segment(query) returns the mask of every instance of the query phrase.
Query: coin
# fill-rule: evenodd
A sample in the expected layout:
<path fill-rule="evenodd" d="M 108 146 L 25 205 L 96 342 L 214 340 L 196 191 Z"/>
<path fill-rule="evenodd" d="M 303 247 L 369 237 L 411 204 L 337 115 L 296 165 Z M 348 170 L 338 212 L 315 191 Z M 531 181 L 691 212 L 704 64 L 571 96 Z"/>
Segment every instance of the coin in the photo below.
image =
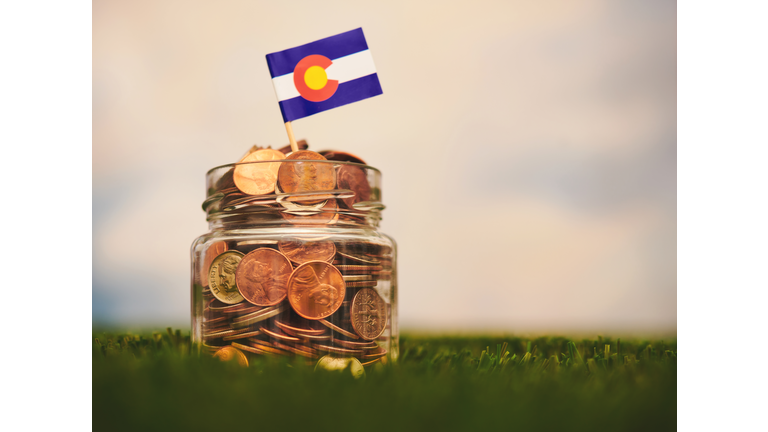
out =
<path fill-rule="evenodd" d="M 306 319 L 315 320 L 327 317 L 336 312 L 342 304 L 346 293 L 346 287 L 341 274 L 334 266 L 322 261 L 311 261 L 298 266 L 291 275 L 288 284 L 288 299 L 295 312 Z"/>
<path fill-rule="evenodd" d="M 240 302 L 244 299 L 238 290 L 235 279 L 235 271 L 243 256 L 242 252 L 234 251 L 227 251 L 218 255 L 212 262 L 208 276 L 209 285 L 213 294 L 219 301 L 229 304 L 235 304 Z"/>
<path fill-rule="evenodd" d="M 366 340 L 373 340 L 383 333 L 387 323 L 387 303 L 380 297 L 376 291 L 370 288 L 363 288 L 355 294 L 353 299 L 350 312 L 352 325 L 357 334 L 362 338 Z"/>
<path fill-rule="evenodd" d="M 365 264 L 370 264 L 377 265 L 381 262 L 370 258 L 365 256 L 342 252 L 338 252 L 340 256 L 352 261 L 356 261 Z"/>
<path fill-rule="evenodd" d="M 236 272 L 237 286 L 242 296 L 249 302 L 258 306 L 270 306 L 280 303 L 285 297 L 287 293 L 287 282 L 293 270 L 290 261 L 280 252 L 267 248 L 259 248 L 245 255 L 238 266 Z"/>
<path fill-rule="evenodd" d="M 285 162 L 279 167 L 277 180 L 282 191 L 289 194 L 302 192 L 325 191 L 330 191 L 334 189 L 336 184 L 335 173 L 332 163 L 314 162 L 303 162 L 303 160 L 327 160 L 323 156 L 315 152 L 306 150 L 300 150 L 289 155 L 285 159 L 295 162 Z M 303 201 L 308 204 L 314 202 L 321 202 L 322 198 L 313 200 L 310 196 L 310 199 Z"/>
<path fill-rule="evenodd" d="M 224 346 L 212 356 L 218 358 L 222 361 L 228 361 L 236 359 L 239 365 L 248 367 L 248 361 L 246 357 L 243 352 L 232 346 Z"/>
<path fill-rule="evenodd" d="M 331 160 L 350 162 L 358 163 L 365 165 L 366 163 L 360 158 L 356 156 L 349 153 L 339 151 L 329 150 L 319 151 L 318 153 L 324 156 L 326 159 Z"/>
<path fill-rule="evenodd" d="M 338 181 L 338 189 L 349 189 L 355 194 L 351 197 L 339 199 L 346 208 L 352 209 L 354 205 L 359 202 L 370 201 L 371 197 L 371 188 L 367 178 L 366 173 L 362 168 L 350 165 L 344 165 L 339 167 L 337 175 Z"/>
<path fill-rule="evenodd" d="M 365 288 L 363 287 L 371 288 L 377 286 L 378 282 L 378 281 L 374 280 L 372 281 L 354 281 L 346 282 L 346 286 L 349 288 Z"/>
<path fill-rule="evenodd" d="M 282 330 L 288 332 L 298 332 L 303 334 L 314 335 L 323 335 L 327 330 L 323 329 L 302 328 L 286 324 L 276 319 L 274 322 L 275 325 Z"/>
<path fill-rule="evenodd" d="M 377 266 L 373 265 L 371 266 L 355 265 L 335 265 L 339 270 L 345 274 L 356 273 L 365 273 L 375 271 L 379 271 L 383 268 L 379 265 Z"/>
<path fill-rule="evenodd" d="M 372 281 L 373 277 L 374 276 L 363 274 L 359 274 L 361 275 L 343 275 L 343 278 L 345 282 L 366 281 Z"/>
<path fill-rule="evenodd" d="M 310 241 L 288 240 L 281 240 L 278 244 L 279 250 L 289 259 L 293 262 L 300 264 L 310 261 L 323 261 L 327 262 L 333 259 L 336 252 L 336 248 L 333 242 L 327 241 Z"/>
<path fill-rule="evenodd" d="M 326 320 L 322 319 L 318 321 L 333 330 L 347 337 L 354 339 L 359 339 L 359 337 L 358 336 L 339 327 Z"/>
<path fill-rule="evenodd" d="M 362 359 L 366 359 L 379 358 L 384 356 L 388 353 L 387 352 L 386 350 L 382 350 L 374 353 L 370 353 L 362 354 L 360 358 Z"/>
<path fill-rule="evenodd" d="M 293 224 L 322 225 L 326 225 L 335 224 L 339 218 L 338 207 L 335 200 L 329 199 L 323 206 L 316 210 L 306 211 L 283 211 L 281 214 L 285 220 Z"/>
<path fill-rule="evenodd" d="M 309 348 L 304 348 L 294 347 L 277 342 L 273 342 L 277 348 L 292 352 L 298 355 L 305 357 L 315 359 L 319 357 L 315 352 L 308 351 L 311 349 Z"/>
<path fill-rule="evenodd" d="M 315 371 L 344 371 L 348 369 L 353 377 L 356 379 L 361 378 L 365 376 L 365 371 L 360 361 L 353 357 L 335 357 L 327 355 L 320 358 L 316 364 Z"/>
<path fill-rule="evenodd" d="M 222 241 L 218 241 L 213 243 L 208 246 L 202 258 L 203 259 L 203 263 L 200 270 L 200 280 L 204 287 L 208 287 L 209 285 L 208 276 L 210 269 L 211 264 L 216 257 L 227 250 L 227 246 L 226 242 Z"/>
<path fill-rule="evenodd" d="M 231 335 L 221 338 L 225 341 L 229 341 L 234 340 L 254 337 L 259 335 L 262 333 L 259 331 L 247 331 L 249 332 L 245 332 Z"/>
<path fill-rule="evenodd" d="M 332 346 L 317 344 L 313 344 L 312 347 L 320 351 L 340 354 L 351 355 L 362 355 L 364 350 L 357 349 L 353 349 L 336 347 Z"/>
<path fill-rule="evenodd" d="M 236 186 L 239 190 L 246 194 L 253 195 L 262 195 L 274 192 L 277 177 L 277 173 L 281 165 L 281 162 L 267 163 L 263 161 L 283 160 L 287 157 L 280 151 L 271 149 L 259 149 L 245 156 L 234 168 L 233 179 Z"/>
<path fill-rule="evenodd" d="M 368 361 L 360 363 L 364 366 L 372 365 L 373 364 L 382 361 L 382 357 L 380 357 L 373 360 Z"/>
<path fill-rule="evenodd" d="M 380 346 L 374 342 L 363 342 L 349 341 L 341 339 L 337 339 L 333 342 L 348 348 L 368 350 L 366 349 L 376 349 Z"/>
<path fill-rule="evenodd" d="M 295 335 L 300 338 L 305 340 L 312 341 L 323 341 L 332 339 L 331 335 L 317 335 L 305 334 L 300 332 L 296 332 Z"/>
<path fill-rule="evenodd" d="M 290 336 L 277 331 L 273 331 L 266 328 L 262 326 L 259 330 L 264 334 L 276 339 L 281 340 L 293 342 L 298 342 L 300 339 L 296 337 Z"/>
<path fill-rule="evenodd" d="M 231 325 L 233 328 L 246 327 L 256 323 L 273 317 L 285 311 L 286 307 L 284 304 L 266 308 L 257 312 L 234 319 Z"/>

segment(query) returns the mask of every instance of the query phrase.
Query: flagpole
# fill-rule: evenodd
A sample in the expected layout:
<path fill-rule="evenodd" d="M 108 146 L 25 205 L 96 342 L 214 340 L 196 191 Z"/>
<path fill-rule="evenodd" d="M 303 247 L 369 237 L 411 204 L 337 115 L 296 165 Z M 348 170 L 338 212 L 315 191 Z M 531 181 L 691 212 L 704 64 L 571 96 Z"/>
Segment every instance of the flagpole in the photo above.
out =
<path fill-rule="evenodd" d="M 285 124 L 290 143 L 291 148 L 292 152 L 297 152 L 298 150 L 298 146 L 296 141 L 294 135 L 291 124 L 291 122 L 286 122 Z"/>

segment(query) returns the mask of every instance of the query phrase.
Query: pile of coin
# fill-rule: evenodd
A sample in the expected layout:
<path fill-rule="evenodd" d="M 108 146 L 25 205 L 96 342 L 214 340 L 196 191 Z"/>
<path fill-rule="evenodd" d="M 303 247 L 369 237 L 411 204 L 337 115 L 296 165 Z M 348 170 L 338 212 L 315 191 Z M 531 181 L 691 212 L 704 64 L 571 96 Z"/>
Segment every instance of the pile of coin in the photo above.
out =
<path fill-rule="evenodd" d="M 234 359 L 247 365 L 247 356 L 262 355 L 298 356 L 314 362 L 326 355 L 345 358 L 363 365 L 386 361 L 390 340 L 392 322 L 390 301 L 393 276 L 393 250 L 391 244 L 381 237 L 340 236 L 290 229 L 258 234 L 233 235 L 205 244 L 195 260 L 195 280 L 201 292 L 202 310 L 200 337 L 204 351 L 225 360 Z M 279 150 L 254 148 L 237 164 L 220 178 L 209 193 L 207 204 L 222 213 L 233 209 L 255 213 L 279 213 L 283 223 L 293 227 L 333 225 L 343 219 L 351 223 L 365 221 L 365 212 L 360 210 L 373 196 L 364 168 L 356 165 L 319 163 L 313 161 L 331 160 L 364 164 L 358 157 L 342 152 L 311 152 L 303 141 L 299 151 L 288 154 L 289 148 Z"/>

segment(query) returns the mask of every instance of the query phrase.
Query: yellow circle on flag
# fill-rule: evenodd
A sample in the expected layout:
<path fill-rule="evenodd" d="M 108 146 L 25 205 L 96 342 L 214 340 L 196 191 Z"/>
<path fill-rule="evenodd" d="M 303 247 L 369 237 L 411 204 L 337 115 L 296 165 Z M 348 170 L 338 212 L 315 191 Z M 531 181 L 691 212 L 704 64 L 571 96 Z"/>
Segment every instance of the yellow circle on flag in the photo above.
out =
<path fill-rule="evenodd" d="M 317 90 L 321 89 L 325 87 L 328 80 L 327 75 L 325 69 L 319 66 L 310 66 L 306 71 L 304 77 L 305 82 L 309 88 L 313 90 Z"/>

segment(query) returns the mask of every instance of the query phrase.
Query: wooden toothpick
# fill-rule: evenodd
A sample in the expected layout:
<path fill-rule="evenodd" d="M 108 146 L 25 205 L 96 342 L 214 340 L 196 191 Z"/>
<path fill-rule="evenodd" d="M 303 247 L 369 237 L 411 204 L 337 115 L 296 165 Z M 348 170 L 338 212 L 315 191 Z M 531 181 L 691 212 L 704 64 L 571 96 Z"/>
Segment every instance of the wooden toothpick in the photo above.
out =
<path fill-rule="evenodd" d="M 297 152 L 298 150 L 298 146 L 296 141 L 294 135 L 291 124 L 291 122 L 286 122 L 285 124 L 290 143 L 291 148 L 292 152 Z"/>

